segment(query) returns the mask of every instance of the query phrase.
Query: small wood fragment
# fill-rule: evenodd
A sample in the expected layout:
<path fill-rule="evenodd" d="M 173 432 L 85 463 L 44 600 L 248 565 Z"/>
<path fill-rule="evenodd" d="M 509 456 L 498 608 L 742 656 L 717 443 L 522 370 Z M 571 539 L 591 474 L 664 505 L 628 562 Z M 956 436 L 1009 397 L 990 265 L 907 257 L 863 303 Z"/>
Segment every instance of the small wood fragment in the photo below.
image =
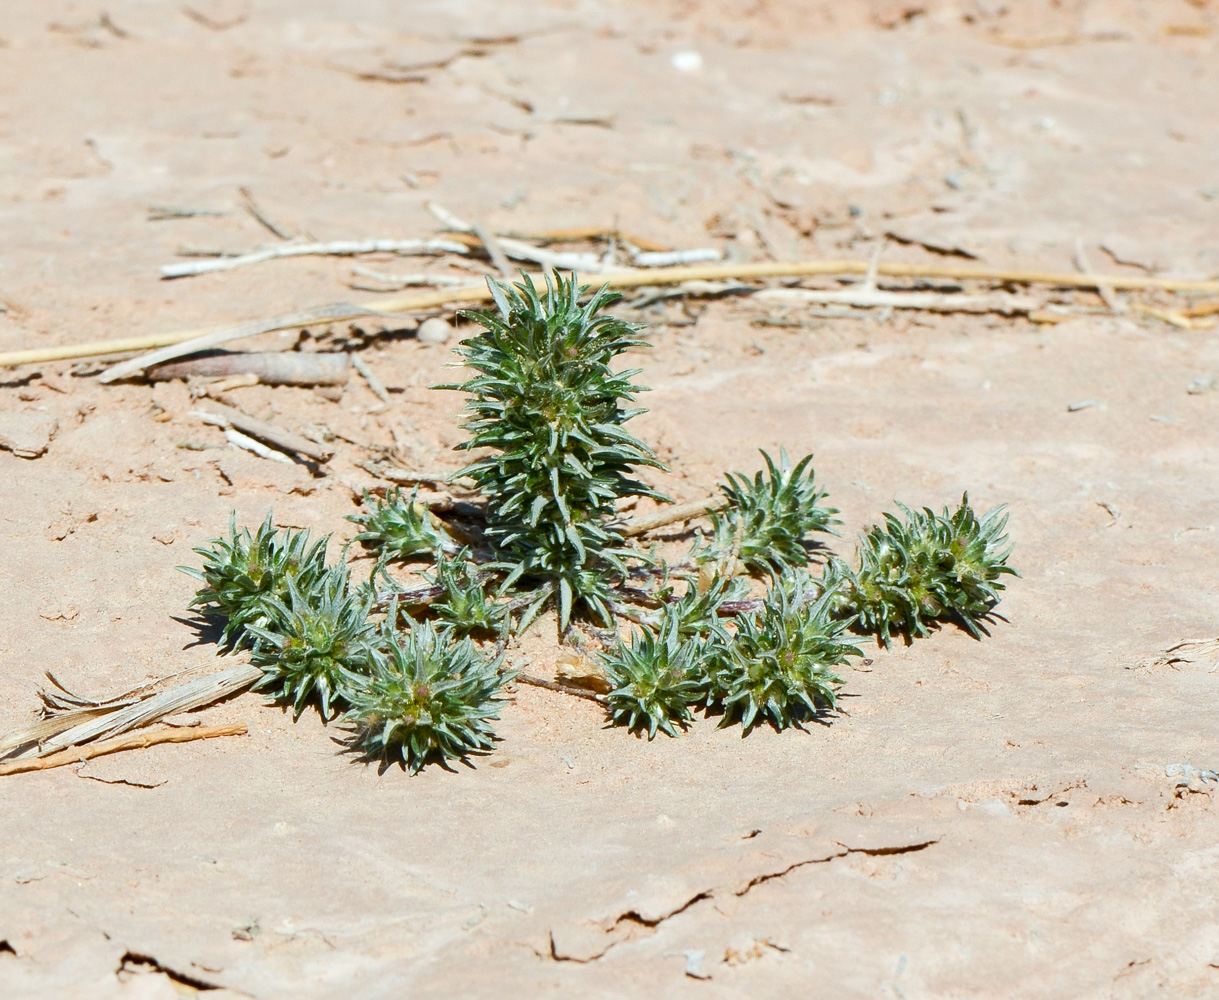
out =
<path fill-rule="evenodd" d="M 324 243 L 314 242 L 291 242 L 267 247 L 244 254 L 169 264 L 161 267 L 161 278 L 167 280 L 234 269 L 275 259 L 303 256 L 351 256 L 373 253 L 417 254 L 466 253 L 468 248 L 451 240 L 431 239 L 426 240 L 416 239 L 395 240 L 387 239 L 343 240 Z"/>
<path fill-rule="evenodd" d="M 291 465 L 294 464 L 293 460 L 287 455 L 256 440 L 228 426 L 224 431 L 226 439 L 232 444 L 261 458 Z"/>
<path fill-rule="evenodd" d="M 473 231 L 481 242 L 492 262 L 503 278 L 510 280 L 514 277 L 513 269 L 499 241 L 484 224 L 476 221 L 473 225 Z"/>
<path fill-rule="evenodd" d="M 349 379 L 350 361 L 345 353 L 303 353 L 292 351 L 263 353 L 255 352 L 218 352 L 166 363 L 149 368 L 144 376 L 153 382 L 194 377 L 223 377 L 242 374 L 254 374 L 261 384 L 272 385 L 342 385 Z"/>
<path fill-rule="evenodd" d="M 625 522 L 617 531 L 625 537 L 631 537 L 675 523 L 700 517 L 722 509 L 728 504 L 726 496 L 719 495 L 698 501 L 664 508 L 652 514 L 633 518 Z"/>
<path fill-rule="evenodd" d="M 238 431 L 266 442 L 282 450 L 300 454 L 324 463 L 331 457 L 332 452 L 320 445 L 292 432 L 274 426 L 252 417 L 236 409 L 217 402 L 212 402 L 208 405 L 215 411 L 212 415 L 222 418 Z"/>
<path fill-rule="evenodd" d="M 258 375 L 251 372 L 227 376 L 206 385 L 203 391 L 205 395 L 223 401 L 223 394 L 238 388 L 251 387 L 259 384 L 260 380 Z"/>
<path fill-rule="evenodd" d="M 1182 314 L 1189 317 L 1198 317 L 1219 314 L 1219 301 L 1210 301 L 1197 304 L 1181 310 Z"/>
<path fill-rule="evenodd" d="M 1115 314 L 1122 314 L 1128 311 L 1125 303 L 1118 299 L 1112 285 L 1104 282 L 1098 281 L 1095 288 L 1109 310 Z M 1081 239 L 1077 238 L 1075 242 L 1075 262 L 1081 273 L 1093 277 L 1095 273 L 1092 268 Z"/>
<path fill-rule="evenodd" d="M 241 194 L 244 206 L 251 216 L 274 235 L 284 240 L 290 240 L 295 235 L 281 225 L 275 222 L 261 207 L 247 188 L 243 186 L 238 189 Z"/>
<path fill-rule="evenodd" d="M 208 727 L 177 728 L 145 733 L 134 733 L 88 745 L 63 750 L 45 757 L 4 762 L 0 762 L 0 776 L 49 769 L 85 761 L 101 756 L 128 750 L 141 749 L 165 743 L 181 743 L 221 737 L 246 735 L 247 727 L 243 723 Z"/>
<path fill-rule="evenodd" d="M 391 401 L 386 387 L 372 371 L 360 355 L 352 353 L 350 357 L 352 365 L 366 382 L 369 388 L 385 405 L 389 405 Z"/>
<path fill-rule="evenodd" d="M 607 704 L 607 700 L 604 696 L 586 689 L 567 685 L 519 672 L 515 679 L 519 683 L 542 688 L 591 701 L 603 706 Z"/>
<path fill-rule="evenodd" d="M 1178 328 L 1189 330 L 1201 328 L 1206 328 L 1206 324 L 1196 324 L 1187 316 L 1180 311 L 1150 306 L 1140 303 L 1133 303 L 1130 308 L 1136 313 L 1154 318 Z"/>
<path fill-rule="evenodd" d="M 447 473 L 439 471 L 413 471 L 380 465 L 369 461 L 356 464 L 379 478 L 395 483 L 404 484 L 428 483 L 444 485 L 449 484 L 450 478 L 455 473 Z"/>

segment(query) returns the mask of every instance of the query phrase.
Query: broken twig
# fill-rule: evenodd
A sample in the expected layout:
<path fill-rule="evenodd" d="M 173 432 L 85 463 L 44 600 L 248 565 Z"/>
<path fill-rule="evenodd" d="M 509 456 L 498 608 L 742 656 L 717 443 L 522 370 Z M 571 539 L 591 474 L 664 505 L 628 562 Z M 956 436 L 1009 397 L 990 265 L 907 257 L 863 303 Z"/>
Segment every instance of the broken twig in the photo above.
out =
<path fill-rule="evenodd" d="M 246 735 L 247 727 L 243 723 L 208 727 L 175 728 L 146 733 L 134 733 L 82 747 L 75 747 L 57 752 L 46 757 L 0 762 L 0 775 L 4 775 L 49 769 L 86 761 L 101 756 L 128 750 L 141 749 L 165 743 L 181 743 L 221 737 Z"/>
<path fill-rule="evenodd" d="M 193 411 L 208 423 L 228 428 L 233 428 L 240 432 L 262 440 L 283 451 L 300 454 L 324 463 L 333 453 L 316 443 L 291 432 L 249 416 L 241 411 L 218 402 L 211 402 L 210 406 L 219 412 Z"/>
<path fill-rule="evenodd" d="M 366 382 L 369 388 L 385 405 L 389 405 L 391 401 L 386 387 L 372 371 L 360 355 L 353 352 L 350 356 L 352 365 Z"/>
<path fill-rule="evenodd" d="M 520 683 L 545 689 L 591 701 L 603 706 L 608 703 L 605 697 L 589 690 L 548 680 L 524 673 L 518 673 L 515 680 Z"/>
<path fill-rule="evenodd" d="M 514 276 L 512 267 L 497 237 L 480 222 L 475 222 L 472 226 L 474 234 L 478 237 L 495 267 L 503 278 L 511 280 Z"/>
<path fill-rule="evenodd" d="M 760 290 L 753 298 L 763 302 L 840 305 L 856 308 L 879 308 L 906 309 L 946 313 L 1000 313 L 1005 315 L 1026 314 L 1037 309 L 1041 303 L 1031 297 L 997 293 L 989 295 L 971 295 L 914 291 L 894 292 L 862 284 L 856 287 L 835 291 L 778 288 Z"/>
<path fill-rule="evenodd" d="M 1108 309 L 1115 314 L 1125 314 L 1128 310 L 1124 303 L 1117 298 L 1112 285 L 1104 282 L 1098 281 L 1095 288 Z M 1075 264 L 1084 275 L 1095 276 L 1087 255 L 1082 240 L 1077 237 L 1075 243 Z"/>
<path fill-rule="evenodd" d="M 418 254 L 451 253 L 464 254 L 469 252 L 464 244 L 442 239 L 370 239 L 325 242 L 289 243 L 268 247 L 238 256 L 212 258 L 161 266 L 162 279 L 172 279 L 228 270 L 274 259 L 301 256 L 350 256 L 373 253 Z"/>
<path fill-rule="evenodd" d="M 630 519 L 617 529 L 624 537 L 632 537 L 675 523 L 689 520 L 715 512 L 724 508 L 728 502 L 726 496 L 718 495 L 702 500 L 661 509 L 655 513 Z"/>
<path fill-rule="evenodd" d="M 261 207 L 247 188 L 243 186 L 238 189 L 243 201 L 243 205 L 252 217 L 274 235 L 284 240 L 291 240 L 295 236 L 284 227 L 276 223 Z"/>

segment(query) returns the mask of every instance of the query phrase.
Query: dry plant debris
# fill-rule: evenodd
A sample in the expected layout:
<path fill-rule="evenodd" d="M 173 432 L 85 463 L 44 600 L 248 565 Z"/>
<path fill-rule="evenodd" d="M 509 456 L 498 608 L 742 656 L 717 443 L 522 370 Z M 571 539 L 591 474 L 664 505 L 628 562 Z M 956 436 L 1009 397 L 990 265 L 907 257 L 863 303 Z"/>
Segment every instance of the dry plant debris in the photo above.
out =
<path fill-rule="evenodd" d="M 663 251 L 644 239 L 593 228 L 534 235 L 532 242 L 483 231 L 505 257 L 542 265 L 543 273 L 528 279 L 539 288 L 550 270 L 604 273 L 607 286 L 618 289 L 675 286 L 672 295 L 708 295 L 707 282 L 730 281 L 733 293 L 760 295 L 759 301 L 842 306 L 852 309 L 908 309 L 938 312 L 993 312 L 1005 315 L 1025 314 L 1037 322 L 1061 322 L 1079 310 L 1061 304 L 1047 310 L 1041 300 L 1004 291 L 1011 285 L 1100 291 L 1111 305 L 1126 309 L 1113 295 L 1118 290 L 1200 294 L 1219 293 L 1219 282 L 1155 277 L 995 268 L 972 265 L 881 263 L 875 253 L 870 260 L 843 259 L 741 263 L 702 263 L 719 257 L 719 251 L 708 248 Z M 255 321 L 206 330 L 189 330 L 58 347 L 0 353 L 0 368 L 143 351 L 150 352 L 111 367 L 99 377 L 104 383 L 126 378 L 173 360 L 260 334 L 382 315 L 425 313 L 490 300 L 490 293 L 482 284 L 451 284 L 453 278 L 424 275 L 385 276 L 385 292 L 417 284 L 444 285 L 437 290 L 361 303 L 338 302 Z M 471 225 L 434 205 L 430 206 L 448 229 L 438 238 L 396 240 L 346 240 L 326 244 L 285 242 L 246 255 L 223 256 L 196 264 L 171 265 L 176 276 L 228 269 L 281 257 L 321 254 L 349 256 L 376 252 L 452 254 L 463 260 L 476 250 L 491 255 Z M 1207 329 L 1212 326 L 1213 302 L 1173 309 L 1142 302 L 1130 302 L 1131 312 L 1184 329 Z M 993 286 L 987 294 L 878 288 L 878 279 L 947 279 Z M 862 275 L 863 283 L 842 289 L 770 288 L 755 282 L 776 278 L 844 277 Z M 605 254 L 551 251 L 544 244 L 555 239 L 603 241 L 609 245 Z M 610 259 L 617 243 L 632 249 L 634 267 L 620 267 Z"/>

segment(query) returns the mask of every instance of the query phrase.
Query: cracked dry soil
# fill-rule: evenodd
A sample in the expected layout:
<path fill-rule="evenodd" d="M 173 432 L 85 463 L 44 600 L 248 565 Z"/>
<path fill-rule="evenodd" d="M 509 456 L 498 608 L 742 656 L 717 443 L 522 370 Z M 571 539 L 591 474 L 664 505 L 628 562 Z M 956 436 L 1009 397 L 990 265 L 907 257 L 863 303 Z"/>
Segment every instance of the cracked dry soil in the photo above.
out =
<path fill-rule="evenodd" d="M 982 643 L 949 629 L 848 672 L 844 715 L 800 733 L 717 731 L 709 721 L 651 744 L 605 728 L 596 705 L 524 687 L 504 713 L 499 750 L 470 768 L 380 775 L 336 753 L 333 731 L 242 697 L 199 714 L 206 723 L 247 722 L 249 736 L 122 755 L 0 783 L 0 997 L 435 997 L 446 996 L 1205 997 L 1219 994 L 1218 822 L 1210 784 L 1166 776 L 1216 765 L 1214 664 L 1158 656 L 1176 642 L 1219 634 L 1219 568 L 1216 332 L 1173 328 L 1078 294 L 1076 319 L 1051 327 L 1003 317 L 776 313 L 746 299 L 651 305 L 641 433 L 674 470 L 656 481 L 681 502 L 704 496 L 723 469 L 754 469 L 757 447 L 814 453 L 849 538 L 893 504 L 1008 503 L 1020 572 Z M 886 259 L 937 262 L 964 252 L 989 265 L 1072 270 L 1077 239 L 1098 269 L 1206 277 L 1219 273 L 1219 11 L 1207 0 L 685 2 L 194 0 L 184 6 L 127 0 L 10 0 L 0 12 L 0 350 L 257 319 L 352 297 L 350 260 L 301 258 L 167 283 L 156 276 L 183 245 L 246 251 L 272 238 L 240 205 L 244 186 L 280 226 L 321 239 L 430 236 L 429 198 L 505 232 L 617 223 L 666 247 L 716 246 L 738 257 L 864 257 L 889 232 Z M 112 691 L 213 659 L 181 622 L 192 582 L 173 568 L 237 514 L 350 536 L 351 488 L 371 481 L 358 463 L 395 442 L 415 468 L 453 467 L 458 399 L 426 388 L 448 378 L 446 350 L 416 341 L 407 322 L 362 351 L 392 393 L 387 409 L 358 381 L 328 396 L 292 387 L 232 389 L 231 403 L 297 432 L 322 423 L 339 436 L 324 478 L 225 448 L 181 383 L 102 385 L 60 363 L 0 375 L 0 412 L 47 437 L 0 454 L 1 729 L 29 720 L 45 670 L 85 693 Z M 218 213 L 149 220 L 151 205 Z M 384 271 L 428 269 L 429 261 L 371 260 Z M 548 673 L 555 650 L 539 642 L 531 670 Z"/>

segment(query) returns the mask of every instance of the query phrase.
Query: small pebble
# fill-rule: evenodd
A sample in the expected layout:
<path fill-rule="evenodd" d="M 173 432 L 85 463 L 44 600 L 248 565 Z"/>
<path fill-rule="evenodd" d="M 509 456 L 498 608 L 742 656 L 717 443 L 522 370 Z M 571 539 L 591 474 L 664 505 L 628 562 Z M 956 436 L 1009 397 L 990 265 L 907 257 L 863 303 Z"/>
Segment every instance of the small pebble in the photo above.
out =
<path fill-rule="evenodd" d="M 438 317 L 434 317 L 424 321 L 419 325 L 416 335 L 418 340 L 422 343 L 436 345 L 447 343 L 452 335 L 452 328 L 448 322 Z"/>
<path fill-rule="evenodd" d="M 1187 393 L 1192 395 L 1201 394 L 1212 390 L 1216 388 L 1216 378 L 1212 375 L 1202 375 L 1192 380 L 1186 389 Z"/>
<path fill-rule="evenodd" d="M 1099 401 L 1094 399 L 1090 399 L 1068 404 L 1067 409 L 1068 412 L 1075 412 L 1090 408 L 1099 406 Z"/>
<path fill-rule="evenodd" d="M 691 73 L 697 72 L 703 68 L 703 57 L 699 52 L 692 50 L 684 50 L 675 53 L 671 59 L 671 66 L 680 72 Z"/>

